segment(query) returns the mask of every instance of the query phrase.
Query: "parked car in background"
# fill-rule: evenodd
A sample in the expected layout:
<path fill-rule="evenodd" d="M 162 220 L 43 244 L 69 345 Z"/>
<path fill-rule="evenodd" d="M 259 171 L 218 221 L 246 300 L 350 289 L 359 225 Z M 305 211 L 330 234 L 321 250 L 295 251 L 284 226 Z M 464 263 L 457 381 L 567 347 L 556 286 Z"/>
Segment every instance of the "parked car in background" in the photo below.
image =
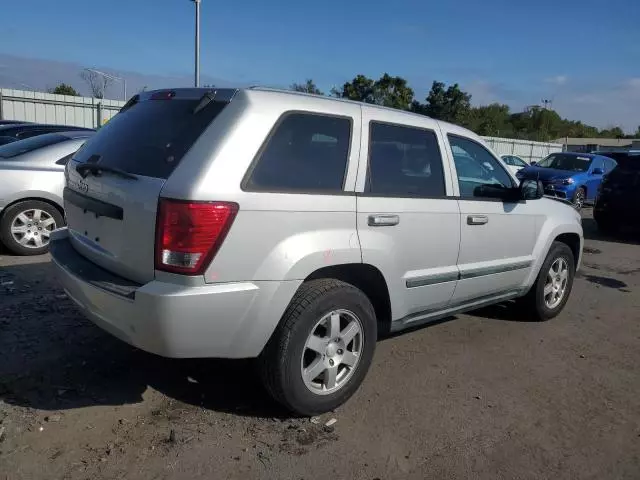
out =
<path fill-rule="evenodd" d="M 544 197 L 540 181 L 517 182 L 479 136 L 463 128 L 407 112 L 325 97 L 264 89 L 184 89 L 139 93 L 71 159 L 66 168 L 64 203 L 68 227 L 52 233 L 51 256 L 65 292 L 93 322 L 130 344 L 166 357 L 258 357 L 263 380 L 272 396 L 297 414 L 309 415 L 329 411 L 346 401 L 363 381 L 373 357 L 379 330 L 398 331 L 464 311 L 519 297 L 525 313 L 541 321 L 557 316 L 568 300 L 583 245 L 580 217 L 569 205 Z"/>
<path fill-rule="evenodd" d="M 594 202 L 603 176 L 614 168 L 616 163 L 613 159 L 599 155 L 568 152 L 551 154 L 539 162 L 521 169 L 516 175 L 519 180 L 538 179 L 544 184 L 545 194 L 570 201 L 577 210 L 581 209 L 585 204 Z"/>
<path fill-rule="evenodd" d="M 511 172 L 515 174 L 523 168 L 527 167 L 528 165 L 523 159 L 517 156 L 513 155 L 502 155 L 501 157 Z"/>
<path fill-rule="evenodd" d="M 614 233 L 622 227 L 631 227 L 640 228 L 640 150 L 625 152 L 616 151 L 612 152 L 599 152 L 599 154 L 613 159 L 617 162 L 617 166 L 603 178 L 594 207 L 594 218 L 600 230 L 610 233 Z"/>
<path fill-rule="evenodd" d="M 51 231 L 64 225 L 63 202 L 62 198 L 64 185 L 64 168 L 69 159 L 94 132 L 88 131 L 73 131 L 46 134 L 15 142 L 0 147 L 0 240 L 12 253 L 24 255 L 34 255 L 43 253 L 47 250 Z"/>
<path fill-rule="evenodd" d="M 27 122 L 18 120 L 0 120 L 0 126 L 7 125 L 13 125 L 20 124 L 29 123 L 31 122 Z"/>
<path fill-rule="evenodd" d="M 64 125 L 37 124 L 35 123 L 21 123 L 17 124 L 0 125 L 0 146 L 19 140 L 21 140 L 40 135 L 57 132 L 76 131 L 96 131 L 93 129 Z"/>

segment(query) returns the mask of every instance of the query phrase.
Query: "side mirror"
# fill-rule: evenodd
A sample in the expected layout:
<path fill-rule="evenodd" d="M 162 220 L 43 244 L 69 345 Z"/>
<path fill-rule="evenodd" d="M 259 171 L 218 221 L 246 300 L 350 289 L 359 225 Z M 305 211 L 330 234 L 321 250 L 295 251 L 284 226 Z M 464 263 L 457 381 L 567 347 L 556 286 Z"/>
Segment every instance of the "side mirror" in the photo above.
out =
<path fill-rule="evenodd" d="M 604 173 L 603 169 L 597 167 L 592 170 L 592 175 L 603 175 Z"/>
<path fill-rule="evenodd" d="M 533 160 L 530 162 L 530 165 L 536 165 L 537 163 L 537 161 Z"/>
<path fill-rule="evenodd" d="M 522 200 L 534 200 L 542 198 L 544 195 L 544 186 L 540 180 L 527 179 L 522 181 L 520 185 L 520 190 Z"/>

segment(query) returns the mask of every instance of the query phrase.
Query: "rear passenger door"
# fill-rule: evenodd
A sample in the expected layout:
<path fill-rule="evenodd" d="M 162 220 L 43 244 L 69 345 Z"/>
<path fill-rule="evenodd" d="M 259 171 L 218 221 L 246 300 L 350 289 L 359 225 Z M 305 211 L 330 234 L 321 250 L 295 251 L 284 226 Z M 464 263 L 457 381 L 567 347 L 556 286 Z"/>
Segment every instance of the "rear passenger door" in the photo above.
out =
<path fill-rule="evenodd" d="M 460 235 L 458 202 L 446 196 L 452 193 L 450 169 L 443 164 L 442 152 L 444 147 L 435 121 L 427 118 L 363 107 L 363 130 L 357 184 L 357 225 L 362 251 L 363 262 L 377 266 L 381 269 L 390 291 L 393 322 L 400 326 L 422 319 L 431 312 L 442 309 L 448 305 L 457 283 L 458 272 L 456 264 Z"/>
<path fill-rule="evenodd" d="M 452 301 L 453 307 L 494 296 L 511 295 L 520 290 L 532 267 L 535 241 L 542 222 L 533 202 L 513 202 L 490 198 L 478 197 L 478 187 L 485 185 L 502 186 L 507 189 L 516 185 L 503 166 L 493 154 L 477 140 L 466 136 L 467 132 L 443 125 L 443 130 L 447 138 L 447 151 L 453 160 L 461 215 L 460 222 L 461 236 L 458 263 L 460 278 Z"/>

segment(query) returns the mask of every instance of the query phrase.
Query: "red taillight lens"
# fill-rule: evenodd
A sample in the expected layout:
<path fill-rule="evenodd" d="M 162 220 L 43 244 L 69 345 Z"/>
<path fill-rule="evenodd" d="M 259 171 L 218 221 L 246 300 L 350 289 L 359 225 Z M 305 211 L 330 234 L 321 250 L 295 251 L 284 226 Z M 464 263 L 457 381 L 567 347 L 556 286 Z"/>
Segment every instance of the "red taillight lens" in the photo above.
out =
<path fill-rule="evenodd" d="M 189 202 L 165 199 L 160 199 L 156 228 L 155 269 L 183 274 L 196 275 L 202 274 L 220 247 L 238 211 L 238 204 L 226 202 Z"/>

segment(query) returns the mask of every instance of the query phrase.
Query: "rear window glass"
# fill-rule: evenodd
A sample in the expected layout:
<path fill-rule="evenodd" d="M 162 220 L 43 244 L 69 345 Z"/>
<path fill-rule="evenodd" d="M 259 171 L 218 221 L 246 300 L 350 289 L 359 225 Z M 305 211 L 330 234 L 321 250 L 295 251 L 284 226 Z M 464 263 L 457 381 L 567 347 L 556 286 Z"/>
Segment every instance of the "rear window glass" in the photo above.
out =
<path fill-rule="evenodd" d="M 142 101 L 117 114 L 89 140 L 73 159 L 79 162 L 97 161 L 102 165 L 117 168 L 133 174 L 167 179 L 186 153 L 216 116 L 223 110 L 227 103 L 219 102 L 212 102 L 194 113 L 201 99 L 172 99 L 170 100 L 148 100 Z"/>
<path fill-rule="evenodd" d="M 68 138 L 61 135 L 53 134 L 45 134 L 18 141 L 13 142 L 0 146 L 0 158 L 13 158 L 23 154 L 31 152 L 44 147 L 65 141 Z"/>
<path fill-rule="evenodd" d="M 345 118 L 305 113 L 289 113 L 278 123 L 262 151 L 244 187 L 251 191 L 292 192 L 325 192 L 330 193 L 342 191 L 348 158 L 351 134 L 351 120 Z"/>

